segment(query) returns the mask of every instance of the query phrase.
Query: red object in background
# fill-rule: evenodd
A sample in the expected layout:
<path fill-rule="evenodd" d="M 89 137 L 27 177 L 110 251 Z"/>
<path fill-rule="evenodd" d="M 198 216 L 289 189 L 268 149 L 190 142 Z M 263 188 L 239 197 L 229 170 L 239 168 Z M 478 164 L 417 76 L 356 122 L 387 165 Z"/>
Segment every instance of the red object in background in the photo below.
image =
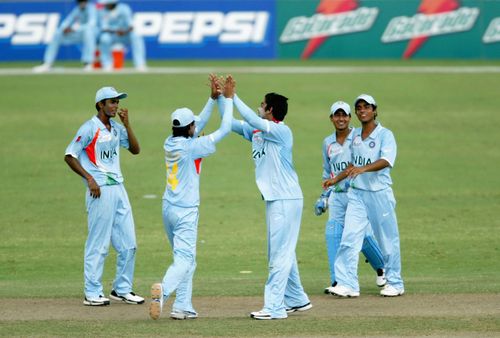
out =
<path fill-rule="evenodd" d="M 121 69 L 124 67 L 125 61 L 125 51 L 122 47 L 118 49 L 113 49 L 112 51 L 113 63 L 113 69 Z M 93 66 L 94 69 L 98 69 L 102 68 L 102 66 L 100 60 L 100 51 L 96 50 L 95 56 L 95 60 Z"/>
<path fill-rule="evenodd" d="M 358 8 L 358 0 L 322 0 L 318 6 L 315 12 L 322 14 L 333 14 L 351 11 Z M 317 38 L 313 38 L 309 40 L 301 56 L 302 59 L 308 59 L 323 43 L 329 37 L 321 37 Z"/>
<path fill-rule="evenodd" d="M 418 9 L 418 13 L 425 14 L 435 14 L 449 12 L 457 9 L 460 5 L 457 0 L 422 0 L 422 1 Z M 414 53 L 421 47 L 428 38 L 429 37 L 421 37 L 413 39 L 409 42 L 403 56 L 404 60 L 405 59 L 411 58 Z"/>

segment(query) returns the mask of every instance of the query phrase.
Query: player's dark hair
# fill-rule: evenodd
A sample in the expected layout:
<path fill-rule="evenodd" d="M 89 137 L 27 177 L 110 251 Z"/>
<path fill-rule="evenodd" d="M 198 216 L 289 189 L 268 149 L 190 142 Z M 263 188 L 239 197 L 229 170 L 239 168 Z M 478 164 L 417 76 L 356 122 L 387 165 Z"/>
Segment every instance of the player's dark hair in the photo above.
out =
<path fill-rule="evenodd" d="M 265 95 L 266 109 L 269 110 L 272 108 L 272 113 L 274 118 L 279 121 L 283 121 L 287 113 L 288 108 L 288 104 L 287 102 L 288 98 L 279 94 L 272 92 L 274 93 L 269 93 Z"/>
<path fill-rule="evenodd" d="M 178 120 L 174 120 L 172 129 L 172 133 L 173 137 L 183 137 L 188 138 L 190 137 L 189 132 L 190 127 L 195 123 L 194 121 L 188 125 L 183 127 L 177 127 L 175 126 L 176 122 L 179 123 L 179 121 Z"/>
<path fill-rule="evenodd" d="M 105 100 L 107 99 L 104 99 L 100 101 L 95 104 L 95 107 L 98 113 L 100 111 L 99 104 L 101 101 L 104 105 L 105 104 Z"/>

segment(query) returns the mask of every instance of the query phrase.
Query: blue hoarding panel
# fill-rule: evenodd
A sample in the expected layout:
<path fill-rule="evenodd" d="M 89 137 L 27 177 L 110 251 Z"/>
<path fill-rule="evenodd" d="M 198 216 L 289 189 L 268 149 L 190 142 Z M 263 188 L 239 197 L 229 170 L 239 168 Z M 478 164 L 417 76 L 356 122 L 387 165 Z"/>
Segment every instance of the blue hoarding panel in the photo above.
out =
<path fill-rule="evenodd" d="M 275 0 L 250 0 L 240 1 L 222 0 L 214 1 L 180 0 L 178 1 L 123 1 L 130 5 L 134 13 L 134 30 L 145 39 L 148 59 L 179 59 L 183 58 L 200 59 L 250 58 L 255 59 L 274 58 L 277 53 L 275 25 L 276 17 Z M 41 60 L 47 43 L 50 41 L 58 25 L 75 5 L 75 1 L 43 2 L 0 2 L 0 61 L 15 60 Z M 78 46 L 62 46 L 57 59 L 79 59 L 80 51 Z"/>

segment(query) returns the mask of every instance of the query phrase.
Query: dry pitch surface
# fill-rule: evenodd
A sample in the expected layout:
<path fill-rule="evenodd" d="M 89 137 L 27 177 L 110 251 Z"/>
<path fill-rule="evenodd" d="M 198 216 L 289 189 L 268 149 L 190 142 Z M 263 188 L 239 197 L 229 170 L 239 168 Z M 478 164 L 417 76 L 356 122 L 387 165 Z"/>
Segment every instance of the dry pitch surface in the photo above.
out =
<path fill-rule="evenodd" d="M 343 299 L 328 295 L 311 297 L 313 308 L 307 312 L 291 314 L 287 320 L 292 320 L 296 316 L 319 317 L 317 318 L 357 316 L 361 314 L 365 316 L 418 317 L 460 317 L 487 316 L 500 317 L 500 294 L 482 294 L 410 295 L 406 294 L 400 297 L 387 298 L 363 294 L 360 298 Z M 81 299 L 72 299 L 0 299 L 0 321 L 37 320 L 90 320 L 94 319 L 125 320 L 132 320 L 149 319 L 148 310 L 149 299 L 143 305 L 129 305 L 111 300 L 111 306 L 99 307 L 84 306 Z M 262 297 L 195 297 L 192 302 L 199 313 L 199 319 L 210 318 L 225 318 L 248 317 L 250 312 L 261 309 L 263 301 Z M 159 320 L 169 320 L 168 315 L 172 302 L 167 302 L 164 308 L 164 317 Z"/>

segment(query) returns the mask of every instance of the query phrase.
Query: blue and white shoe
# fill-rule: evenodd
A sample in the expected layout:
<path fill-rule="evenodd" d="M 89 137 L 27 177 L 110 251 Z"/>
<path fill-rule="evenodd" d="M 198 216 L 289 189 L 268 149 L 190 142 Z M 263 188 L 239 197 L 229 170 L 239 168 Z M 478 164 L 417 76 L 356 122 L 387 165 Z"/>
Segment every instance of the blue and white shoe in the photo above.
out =
<path fill-rule="evenodd" d="M 83 303 L 84 305 L 89 306 L 105 306 L 110 305 L 110 300 L 101 295 L 97 296 L 99 297 L 85 297 Z"/>
<path fill-rule="evenodd" d="M 119 294 L 114 290 L 112 290 L 110 294 L 110 298 L 117 301 L 122 301 L 128 304 L 143 304 L 144 302 L 144 298 L 137 295 L 133 292 L 130 292 L 126 294 Z"/>
<path fill-rule="evenodd" d="M 190 319 L 194 319 L 198 318 L 198 314 L 195 312 L 178 310 L 174 309 L 170 314 L 170 316 L 172 319 L 181 320 Z"/>
<path fill-rule="evenodd" d="M 287 315 L 288 314 L 296 312 L 303 312 L 308 310 L 312 308 L 313 307 L 311 303 L 310 302 L 303 305 L 294 307 L 286 308 Z"/>

